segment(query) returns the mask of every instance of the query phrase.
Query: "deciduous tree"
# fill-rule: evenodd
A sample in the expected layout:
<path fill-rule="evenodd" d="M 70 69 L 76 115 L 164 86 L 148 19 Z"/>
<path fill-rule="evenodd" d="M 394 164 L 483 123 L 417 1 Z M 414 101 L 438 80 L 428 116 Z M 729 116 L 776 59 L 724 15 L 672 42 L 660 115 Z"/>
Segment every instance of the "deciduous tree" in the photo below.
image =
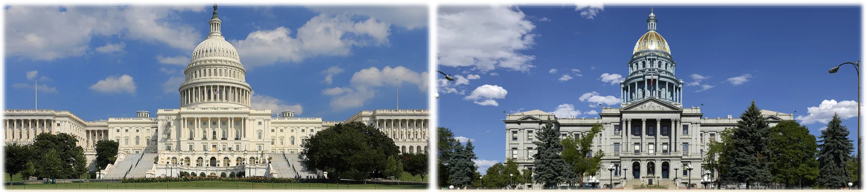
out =
<path fill-rule="evenodd" d="M 385 171 L 386 165 L 387 157 L 399 155 L 399 151 L 392 139 L 388 137 L 382 132 L 373 127 L 357 122 L 351 123 L 342 123 L 328 129 L 321 131 L 314 135 L 301 145 L 305 149 L 300 153 L 303 157 L 301 162 L 305 168 L 326 171 L 333 175 L 329 178 L 335 181 L 339 179 L 342 172 L 355 171 L 366 174 L 376 171 Z"/>
<path fill-rule="evenodd" d="M 601 159 L 604 155 L 602 150 L 600 150 L 593 152 L 591 148 L 595 137 L 604 129 L 602 124 L 597 123 L 589 130 L 591 131 L 579 139 L 571 136 L 566 137 L 562 142 L 563 148 L 562 157 L 566 163 L 570 165 L 572 173 L 575 173 L 576 181 L 581 187 L 583 184 L 584 177 L 595 175 L 601 167 Z"/>
<path fill-rule="evenodd" d="M 805 180 L 807 184 L 812 182 L 818 175 L 818 162 L 816 159 L 818 145 L 815 136 L 811 135 L 808 129 L 795 121 L 783 121 L 770 129 L 770 146 L 772 167 L 771 172 L 774 176 L 774 182 L 784 184 L 788 187 L 796 186 Z"/>

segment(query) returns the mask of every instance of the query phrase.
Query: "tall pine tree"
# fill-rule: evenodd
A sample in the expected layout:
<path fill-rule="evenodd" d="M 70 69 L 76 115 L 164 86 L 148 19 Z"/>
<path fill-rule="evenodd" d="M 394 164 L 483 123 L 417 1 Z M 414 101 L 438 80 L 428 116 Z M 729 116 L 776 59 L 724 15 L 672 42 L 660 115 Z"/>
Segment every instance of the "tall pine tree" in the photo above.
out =
<path fill-rule="evenodd" d="M 725 159 L 730 161 L 729 167 L 727 171 L 723 173 L 725 177 L 739 183 L 745 183 L 748 190 L 754 184 L 758 184 L 770 182 L 772 178 L 770 171 L 770 161 L 769 134 L 770 127 L 753 101 L 750 106 L 740 117 L 737 127 L 733 129 L 732 146 L 734 150 L 727 154 Z"/>
<path fill-rule="evenodd" d="M 454 155 L 450 159 L 448 163 L 448 170 L 451 184 L 458 188 L 462 187 L 471 186 L 473 179 L 475 171 L 476 173 L 476 168 L 475 163 L 471 160 L 477 159 L 473 151 L 474 147 L 471 141 L 467 141 L 465 147 L 461 146 L 456 149 Z"/>
<path fill-rule="evenodd" d="M 846 168 L 846 164 L 853 150 L 853 145 L 852 140 L 848 139 L 849 132 L 846 126 L 841 126 L 841 121 L 836 113 L 820 136 L 821 142 L 819 145 L 820 150 L 818 154 L 819 168 L 819 173 L 820 175 L 817 180 L 817 184 L 830 188 L 839 188 L 846 187 L 848 182 L 851 182 L 848 170 Z"/>
<path fill-rule="evenodd" d="M 536 145 L 538 152 L 533 155 L 534 160 L 533 163 L 535 168 L 534 170 L 533 177 L 535 182 L 542 183 L 545 189 L 549 189 L 554 187 L 565 180 L 566 172 L 570 171 L 566 165 L 566 162 L 562 159 L 561 154 L 563 147 L 559 137 L 559 128 L 554 126 L 549 118 L 546 125 L 542 127 L 541 131 L 538 131 L 536 137 L 539 140 L 532 143 Z"/>

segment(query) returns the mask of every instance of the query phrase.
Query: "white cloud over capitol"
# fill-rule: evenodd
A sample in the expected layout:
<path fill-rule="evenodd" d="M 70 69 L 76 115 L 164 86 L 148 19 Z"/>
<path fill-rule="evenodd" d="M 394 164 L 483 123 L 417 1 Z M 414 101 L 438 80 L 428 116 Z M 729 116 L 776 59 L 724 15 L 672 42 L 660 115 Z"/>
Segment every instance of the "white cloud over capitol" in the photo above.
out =
<path fill-rule="evenodd" d="M 521 71 L 526 71 L 534 67 L 531 63 L 536 56 L 522 54 L 517 51 L 529 49 L 534 43 L 534 36 L 531 32 L 535 27 L 520 10 L 512 7 L 493 6 L 491 7 L 443 7 L 439 9 L 438 18 L 438 40 L 439 46 L 438 59 L 440 66 L 457 67 L 470 67 L 483 73 L 499 68 Z"/>
<path fill-rule="evenodd" d="M 428 10 L 426 6 L 365 6 L 361 7 L 355 6 L 307 6 L 308 9 L 321 13 L 333 15 L 340 14 L 346 14 L 367 16 L 372 17 L 385 22 L 411 30 L 413 29 L 424 28 L 428 26 Z"/>
<path fill-rule="evenodd" d="M 99 81 L 95 84 L 90 87 L 90 89 L 98 92 L 107 93 L 119 93 L 126 92 L 131 94 L 135 94 L 136 86 L 133 77 L 125 74 L 119 77 L 110 76 L 105 79 Z"/>
<path fill-rule="evenodd" d="M 341 110 L 350 108 L 361 107 L 366 102 L 374 98 L 378 87 L 387 86 L 396 86 L 399 80 L 401 87 L 407 85 L 415 84 L 421 92 L 425 92 L 428 85 L 427 76 L 427 72 L 418 73 L 402 66 L 398 66 L 393 68 L 387 66 L 381 69 L 374 67 L 363 69 L 354 73 L 350 81 L 350 87 L 340 87 L 330 88 L 323 90 L 323 94 L 332 96 L 330 105 L 333 110 Z"/>
<path fill-rule="evenodd" d="M 250 98 L 250 107 L 256 109 L 269 109 L 273 114 L 277 114 L 283 111 L 289 111 L 289 110 L 294 112 L 294 114 L 299 115 L 303 113 L 303 109 L 302 105 L 298 104 L 293 105 L 285 104 L 286 102 L 282 100 L 269 96 L 265 95 L 257 94 L 253 91 Z"/>
<path fill-rule="evenodd" d="M 474 101 L 474 103 L 484 106 L 498 106 L 496 99 L 503 99 L 507 96 L 507 91 L 503 88 L 496 85 L 492 85 L 486 84 L 478 87 L 474 90 L 469 95 L 463 98 L 466 100 Z"/>
<path fill-rule="evenodd" d="M 594 91 L 592 92 L 585 93 L 579 97 L 579 100 L 591 103 L 598 105 L 604 104 L 609 105 L 615 105 L 620 103 L 620 99 L 616 97 L 612 96 L 602 96 L 598 93 Z"/>
<path fill-rule="evenodd" d="M 800 116 L 796 117 L 796 120 L 800 120 L 803 124 L 811 124 L 819 122 L 825 124 L 829 123 L 829 122 L 835 114 L 838 114 L 840 119 L 844 120 L 857 116 L 857 102 L 852 100 L 848 100 L 839 102 L 832 100 L 823 100 L 819 106 L 813 106 L 807 108 L 809 115 L 805 116 Z"/>

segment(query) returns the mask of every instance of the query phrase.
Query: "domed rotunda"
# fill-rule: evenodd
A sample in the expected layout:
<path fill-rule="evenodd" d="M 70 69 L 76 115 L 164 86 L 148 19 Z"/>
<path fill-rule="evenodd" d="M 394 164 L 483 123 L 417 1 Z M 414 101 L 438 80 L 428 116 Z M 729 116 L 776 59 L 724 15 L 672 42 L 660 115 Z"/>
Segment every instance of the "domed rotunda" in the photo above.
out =
<path fill-rule="evenodd" d="M 241 62 L 237 51 L 221 34 L 221 21 L 217 15 L 217 7 L 215 4 L 213 15 L 209 22 L 210 24 L 210 32 L 205 40 L 200 43 L 194 50 L 191 56 L 191 60 L 184 72 L 185 76 L 185 82 L 181 84 L 179 88 L 181 101 L 180 102 L 181 107 L 250 107 L 251 86 L 245 82 L 245 76 L 246 72 Z"/>
<path fill-rule="evenodd" d="M 629 70 L 629 74 L 621 83 L 621 102 L 624 108 L 632 103 L 649 98 L 655 98 L 672 104 L 676 106 L 682 106 L 682 100 L 681 95 L 683 81 L 676 78 L 675 73 L 676 64 L 672 58 L 668 42 L 656 31 L 657 18 L 652 10 L 646 23 L 648 28 L 646 33 L 640 37 L 635 46 L 632 57 L 628 64 Z"/>

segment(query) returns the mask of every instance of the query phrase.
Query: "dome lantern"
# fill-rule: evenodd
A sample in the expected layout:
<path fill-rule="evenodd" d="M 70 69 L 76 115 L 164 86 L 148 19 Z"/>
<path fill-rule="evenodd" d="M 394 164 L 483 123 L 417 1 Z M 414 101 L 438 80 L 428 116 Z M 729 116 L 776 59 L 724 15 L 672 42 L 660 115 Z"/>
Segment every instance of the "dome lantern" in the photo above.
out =
<path fill-rule="evenodd" d="M 225 38 L 221 36 L 220 27 L 221 29 L 221 21 L 218 17 L 217 9 L 217 5 L 215 3 L 213 7 L 214 8 L 213 15 L 210 21 L 209 20 L 210 26 L 210 32 L 207 38 L 209 39 L 212 38 Z"/>
<path fill-rule="evenodd" d="M 652 9 L 651 8 L 651 12 L 648 19 L 647 18 L 648 26 L 648 31 L 652 32 L 656 31 L 656 25 L 657 21 L 654 14 L 654 10 Z M 217 12 L 213 13 L 216 14 L 216 13 Z"/>

